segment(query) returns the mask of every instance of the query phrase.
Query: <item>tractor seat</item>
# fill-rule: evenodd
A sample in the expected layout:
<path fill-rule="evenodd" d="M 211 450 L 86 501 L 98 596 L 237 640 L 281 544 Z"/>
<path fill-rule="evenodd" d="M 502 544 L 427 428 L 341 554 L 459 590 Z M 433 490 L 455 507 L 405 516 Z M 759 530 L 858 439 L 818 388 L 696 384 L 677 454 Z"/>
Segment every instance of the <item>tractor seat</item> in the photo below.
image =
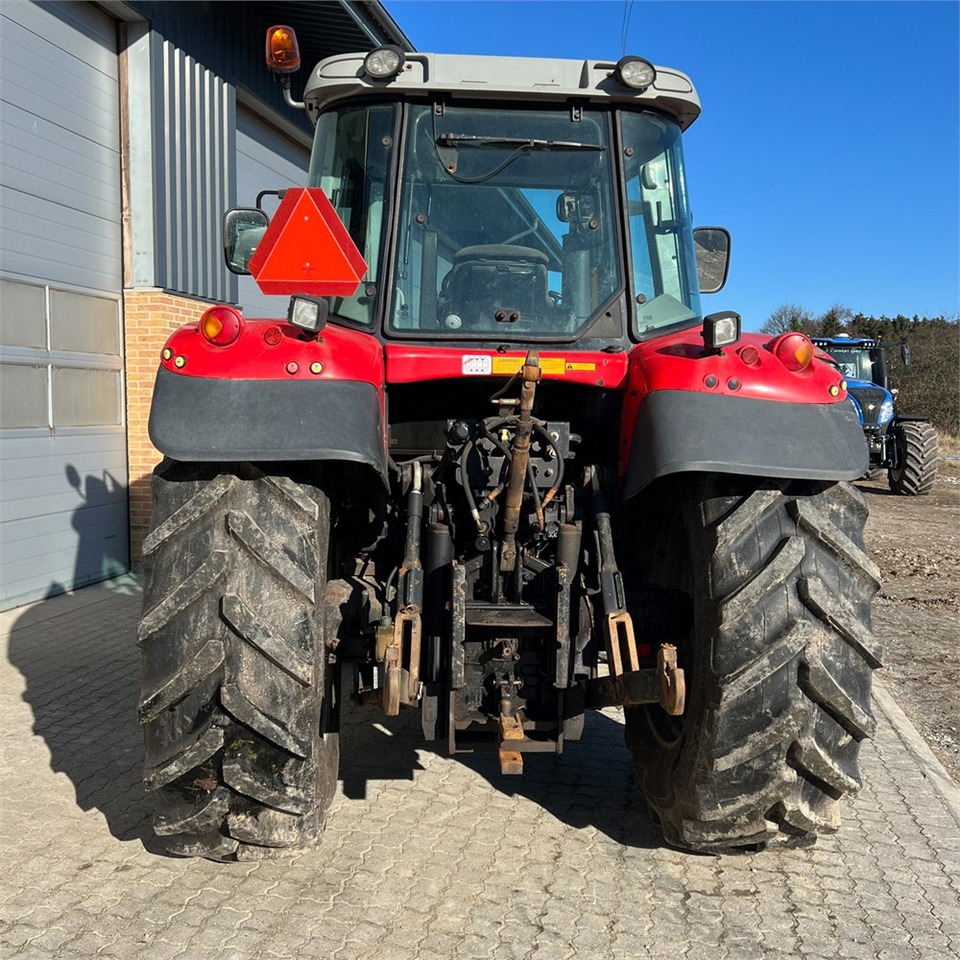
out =
<path fill-rule="evenodd" d="M 516 323 L 547 318 L 555 308 L 548 294 L 547 256 L 536 249 L 507 244 L 465 246 L 454 255 L 452 267 L 442 281 L 438 307 L 439 326 L 447 330 L 493 331 Z"/>

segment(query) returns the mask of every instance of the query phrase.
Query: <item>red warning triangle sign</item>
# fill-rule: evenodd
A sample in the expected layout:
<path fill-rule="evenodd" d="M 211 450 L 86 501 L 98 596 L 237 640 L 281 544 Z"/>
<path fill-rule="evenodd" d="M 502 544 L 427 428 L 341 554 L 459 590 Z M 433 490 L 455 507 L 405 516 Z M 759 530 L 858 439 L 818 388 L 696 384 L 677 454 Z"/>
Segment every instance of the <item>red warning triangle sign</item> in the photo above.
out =
<path fill-rule="evenodd" d="M 310 294 L 320 296 L 350 296 L 355 292 L 367 270 L 367 265 L 329 200 L 320 188 L 287 189 L 279 207 L 247 267 L 264 294 Z"/>

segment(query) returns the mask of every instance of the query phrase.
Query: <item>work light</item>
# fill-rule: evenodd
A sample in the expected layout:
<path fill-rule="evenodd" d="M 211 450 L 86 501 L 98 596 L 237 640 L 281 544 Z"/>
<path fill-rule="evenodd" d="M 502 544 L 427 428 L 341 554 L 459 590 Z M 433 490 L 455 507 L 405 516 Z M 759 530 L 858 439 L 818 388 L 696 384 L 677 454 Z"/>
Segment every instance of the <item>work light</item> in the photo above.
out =
<path fill-rule="evenodd" d="M 318 333 L 326 324 L 328 312 L 328 303 L 325 299 L 300 295 L 291 297 L 287 320 L 293 325 L 312 333 Z"/>
<path fill-rule="evenodd" d="M 704 318 L 702 334 L 706 349 L 711 352 L 718 352 L 723 347 L 735 343 L 740 339 L 741 327 L 741 316 L 734 311 L 724 311 L 709 315 Z"/>
<path fill-rule="evenodd" d="M 624 85 L 641 91 L 646 89 L 653 84 L 656 78 L 656 69 L 650 62 L 642 58 L 634 56 L 624 56 L 617 62 L 614 72 L 615 78 Z"/>
<path fill-rule="evenodd" d="M 405 55 L 402 49 L 394 45 L 385 45 L 369 52 L 364 59 L 363 66 L 367 75 L 375 79 L 388 79 L 398 74 L 405 64 Z"/>

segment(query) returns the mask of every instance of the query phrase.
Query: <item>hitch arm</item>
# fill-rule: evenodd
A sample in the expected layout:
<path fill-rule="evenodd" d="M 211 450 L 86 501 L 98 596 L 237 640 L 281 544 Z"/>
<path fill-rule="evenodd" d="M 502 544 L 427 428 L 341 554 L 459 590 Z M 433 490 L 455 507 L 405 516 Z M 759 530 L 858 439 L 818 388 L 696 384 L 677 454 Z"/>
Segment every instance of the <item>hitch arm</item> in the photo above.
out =
<path fill-rule="evenodd" d="M 421 463 L 415 462 L 411 467 L 411 483 L 407 498 L 407 521 L 404 559 L 399 571 L 397 595 L 397 613 L 392 632 L 386 635 L 387 643 L 383 649 L 384 675 L 383 706 L 387 716 L 398 716 L 401 703 L 414 704 L 420 697 L 419 674 L 421 651 L 424 576 L 420 556 L 423 501 Z M 408 667 L 404 670 L 404 650 L 406 650 Z"/>
<path fill-rule="evenodd" d="M 622 577 L 615 558 L 611 520 L 599 482 L 599 467 L 593 467 L 589 478 L 592 490 L 592 503 L 595 521 L 595 539 L 599 562 L 599 571 L 609 669 L 612 675 L 618 676 L 627 671 L 637 671 L 640 667 L 632 618 L 626 608 Z"/>

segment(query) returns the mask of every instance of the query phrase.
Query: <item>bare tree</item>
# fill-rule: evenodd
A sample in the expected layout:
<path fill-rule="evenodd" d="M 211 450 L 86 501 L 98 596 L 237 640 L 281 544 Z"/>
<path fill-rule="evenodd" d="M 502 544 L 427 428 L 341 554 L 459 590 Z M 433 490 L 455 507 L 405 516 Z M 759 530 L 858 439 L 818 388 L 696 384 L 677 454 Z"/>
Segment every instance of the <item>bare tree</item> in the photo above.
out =
<path fill-rule="evenodd" d="M 809 331 L 815 321 L 806 309 L 796 304 L 781 304 L 770 315 L 760 328 L 761 333 L 772 335 L 777 335 L 794 330 Z"/>

